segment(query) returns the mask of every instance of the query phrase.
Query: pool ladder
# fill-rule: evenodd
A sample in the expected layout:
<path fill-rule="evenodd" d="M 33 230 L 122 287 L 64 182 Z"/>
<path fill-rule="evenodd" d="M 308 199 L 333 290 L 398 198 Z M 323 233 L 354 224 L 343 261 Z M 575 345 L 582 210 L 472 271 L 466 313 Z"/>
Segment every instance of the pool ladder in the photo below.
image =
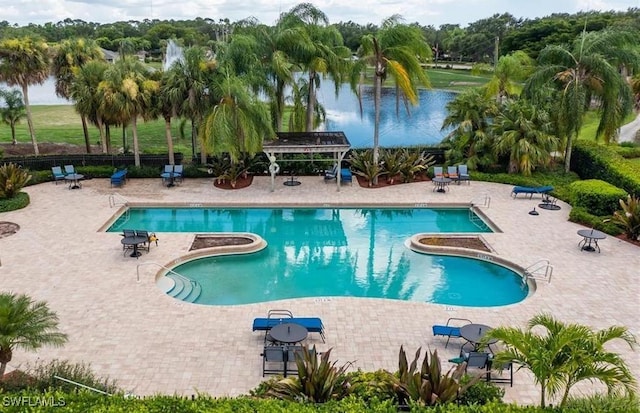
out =
<path fill-rule="evenodd" d="M 527 267 L 524 272 L 523 281 L 526 285 L 527 279 L 541 280 L 545 280 L 550 284 L 553 271 L 553 267 L 548 259 L 542 259 Z"/>
<path fill-rule="evenodd" d="M 114 194 L 109 195 L 109 206 L 112 208 L 119 205 L 128 205 L 128 200 L 119 194 L 118 193 L 114 193 Z"/>
<path fill-rule="evenodd" d="M 470 222 L 480 229 L 482 230 L 486 229 L 486 225 L 484 221 L 475 213 L 473 209 L 479 207 L 490 208 L 491 199 L 489 195 L 486 193 L 472 199 L 470 203 L 471 207 L 468 209 L 468 213 Z"/>

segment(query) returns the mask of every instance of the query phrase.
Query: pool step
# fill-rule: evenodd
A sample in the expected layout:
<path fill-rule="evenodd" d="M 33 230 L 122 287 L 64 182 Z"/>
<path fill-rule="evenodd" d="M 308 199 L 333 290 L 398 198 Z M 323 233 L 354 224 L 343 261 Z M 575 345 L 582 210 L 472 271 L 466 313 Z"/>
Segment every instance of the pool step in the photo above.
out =
<path fill-rule="evenodd" d="M 172 279 L 174 283 L 174 287 L 166 292 L 171 297 L 187 302 L 193 302 L 198 299 L 202 291 L 202 288 L 200 284 L 196 282 L 191 282 L 181 277 L 176 276 L 172 274 L 169 274 L 165 277 Z"/>

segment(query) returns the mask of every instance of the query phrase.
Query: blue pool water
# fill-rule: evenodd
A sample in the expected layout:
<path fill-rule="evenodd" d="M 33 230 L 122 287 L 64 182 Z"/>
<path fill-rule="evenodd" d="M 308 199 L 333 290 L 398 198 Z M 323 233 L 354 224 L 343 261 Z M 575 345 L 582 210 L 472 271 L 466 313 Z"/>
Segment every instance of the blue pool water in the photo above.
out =
<path fill-rule="evenodd" d="M 255 254 L 204 258 L 183 263 L 173 270 L 202 284 L 202 292 L 196 303 L 218 305 L 234 305 L 302 297 L 348 296 L 395 299 L 465 306 L 497 306 L 517 303 L 529 294 L 519 275 L 501 266 L 473 259 L 422 254 L 411 251 L 403 244 L 411 235 L 421 232 L 492 232 L 487 226 L 471 222 L 468 209 L 291 209 L 133 208 L 114 223 L 108 231 L 119 232 L 124 228 L 141 229 L 156 232 L 250 232 L 258 234 L 267 241 L 269 247 Z"/>

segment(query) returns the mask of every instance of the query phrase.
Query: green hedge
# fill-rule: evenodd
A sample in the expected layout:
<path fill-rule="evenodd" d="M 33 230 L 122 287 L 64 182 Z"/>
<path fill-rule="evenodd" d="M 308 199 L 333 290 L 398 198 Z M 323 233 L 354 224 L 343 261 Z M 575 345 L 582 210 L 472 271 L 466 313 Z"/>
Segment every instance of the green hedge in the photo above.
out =
<path fill-rule="evenodd" d="M 299 413 L 329 413 L 338 412 L 361 413 L 398 413 L 398 407 L 390 401 L 371 400 L 367 402 L 354 397 L 322 404 L 311 404 L 245 397 L 217 399 L 202 395 L 193 400 L 176 396 L 155 396 L 143 399 L 129 398 L 118 395 L 110 397 L 84 391 L 73 393 L 67 393 L 56 391 L 48 392 L 0 393 L 0 403 L 3 413 L 44 412 L 58 413 L 65 412 L 122 413 L 179 413 L 242 412 L 279 413 L 291 412 Z M 583 413 L 587 411 L 603 413 L 640 413 L 637 399 L 605 398 L 597 399 L 582 399 L 573 407 L 557 408 L 549 407 L 544 409 L 533 406 L 522 406 L 492 402 L 485 405 L 459 406 L 453 403 L 432 407 L 410 406 L 410 412 L 439 413 Z"/>
<path fill-rule="evenodd" d="M 598 216 L 591 214 L 583 207 L 573 207 L 570 212 L 569 217 L 569 221 L 581 224 L 591 228 L 593 228 L 614 236 L 622 234 L 623 232 L 620 227 L 607 220 L 611 219 L 611 216 Z"/>
<path fill-rule="evenodd" d="M 573 207 L 583 207 L 591 214 L 598 216 L 612 215 L 616 210 L 620 209 L 619 199 L 626 199 L 628 194 L 622 189 L 601 180 L 593 179 L 573 182 L 570 186 L 571 198 Z"/>
<path fill-rule="evenodd" d="M 600 179 L 625 190 L 629 193 L 640 197 L 640 163 L 633 162 L 626 159 L 619 155 L 613 147 L 598 144 L 594 142 L 581 140 L 577 140 L 572 153 L 571 164 L 571 169 L 577 173 L 582 179 Z"/>
<path fill-rule="evenodd" d="M 19 192 L 15 197 L 7 199 L 0 199 L 0 212 L 5 212 L 12 211 L 24 208 L 29 205 L 30 201 L 29 195 L 24 192 Z"/>

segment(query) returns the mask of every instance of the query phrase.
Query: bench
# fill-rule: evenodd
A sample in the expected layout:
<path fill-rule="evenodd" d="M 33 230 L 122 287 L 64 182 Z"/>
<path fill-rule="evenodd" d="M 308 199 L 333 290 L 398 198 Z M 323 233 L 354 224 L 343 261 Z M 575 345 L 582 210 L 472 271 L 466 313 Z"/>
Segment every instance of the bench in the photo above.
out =
<path fill-rule="evenodd" d="M 254 318 L 252 331 L 268 331 L 276 325 L 283 323 L 295 323 L 303 326 L 311 333 L 319 333 L 324 343 L 325 341 L 324 328 L 321 319 L 316 317 L 286 317 L 282 318 Z"/>
<path fill-rule="evenodd" d="M 126 181 L 127 170 L 125 169 L 123 170 L 119 170 L 112 174 L 110 178 L 110 182 L 112 187 L 115 185 L 115 186 L 119 186 L 123 185 Z"/>

